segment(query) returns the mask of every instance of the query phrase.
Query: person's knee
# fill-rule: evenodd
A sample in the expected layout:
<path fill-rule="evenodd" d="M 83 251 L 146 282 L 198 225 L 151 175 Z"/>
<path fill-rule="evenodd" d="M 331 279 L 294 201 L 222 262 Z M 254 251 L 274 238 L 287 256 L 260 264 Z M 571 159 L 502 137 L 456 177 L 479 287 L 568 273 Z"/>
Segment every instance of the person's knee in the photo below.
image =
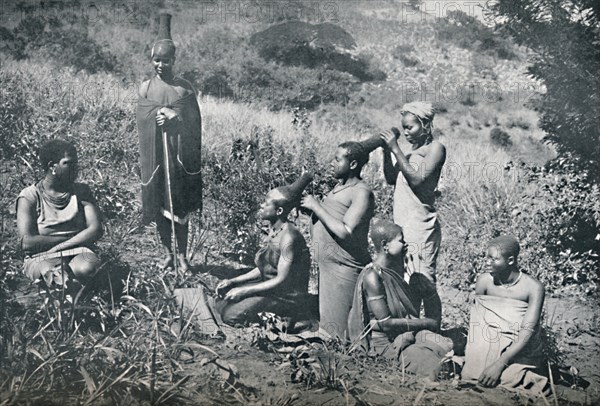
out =
<path fill-rule="evenodd" d="M 245 318 L 243 312 L 234 311 L 230 308 L 224 308 L 221 314 L 221 318 L 224 323 L 231 326 L 241 325 L 245 323 Z"/>
<path fill-rule="evenodd" d="M 261 311 L 256 309 L 256 306 L 252 306 L 252 303 L 247 303 L 247 301 L 243 301 L 241 302 L 233 303 L 222 308 L 221 313 L 221 318 L 223 322 L 231 326 L 242 325 L 247 325 L 247 324 L 259 321 L 258 312 Z"/>
<path fill-rule="evenodd" d="M 91 252 L 87 252 L 89 253 L 82 254 L 75 257 L 69 264 L 72 271 L 76 278 L 86 280 L 94 276 L 98 269 L 100 264 L 100 260 L 97 255 Z"/>

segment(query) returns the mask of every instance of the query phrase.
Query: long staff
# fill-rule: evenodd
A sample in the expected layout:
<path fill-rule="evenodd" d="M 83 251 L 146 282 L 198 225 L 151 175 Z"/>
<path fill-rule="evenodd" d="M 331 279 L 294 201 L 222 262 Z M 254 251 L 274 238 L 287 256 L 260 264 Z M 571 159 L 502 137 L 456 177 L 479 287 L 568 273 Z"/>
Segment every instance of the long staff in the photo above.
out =
<path fill-rule="evenodd" d="M 171 184 L 170 173 L 170 164 L 167 132 L 162 128 L 163 153 L 165 165 L 165 173 L 167 185 L 168 201 L 169 201 L 171 222 L 172 230 L 172 239 L 173 261 L 175 273 L 177 275 L 179 275 L 178 271 L 177 256 L 177 241 L 175 225 L 175 218 L 173 204 Z"/>

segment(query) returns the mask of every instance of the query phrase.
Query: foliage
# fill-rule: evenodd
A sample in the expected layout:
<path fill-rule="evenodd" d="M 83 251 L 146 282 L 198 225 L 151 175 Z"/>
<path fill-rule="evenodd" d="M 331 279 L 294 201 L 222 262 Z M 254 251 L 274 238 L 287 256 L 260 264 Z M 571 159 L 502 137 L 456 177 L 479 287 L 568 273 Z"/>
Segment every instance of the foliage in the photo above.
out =
<path fill-rule="evenodd" d="M 68 26 L 62 21 L 57 18 L 47 18 L 35 17 L 24 19 L 15 27 L 7 42 L 6 47 L 11 55 L 18 59 L 29 58 L 35 55 L 38 58 L 54 61 L 64 67 L 72 67 L 78 70 L 85 70 L 91 73 L 102 71 L 115 71 L 117 66 L 116 58 L 97 43 L 88 34 L 88 28 L 85 20 L 81 20 L 74 16 L 67 16 L 67 19 L 77 20 L 77 22 Z"/>
<path fill-rule="evenodd" d="M 575 283 L 581 285 L 587 294 L 596 292 L 600 281 L 599 265 L 600 245 L 600 222 L 599 189 L 586 173 L 575 174 L 565 159 L 562 167 L 543 167 L 509 164 L 505 167 L 502 177 L 486 184 L 481 192 L 465 195 L 463 191 L 450 190 L 443 194 L 439 205 L 442 219 L 454 232 L 442 247 L 446 251 L 447 265 L 439 271 L 456 287 L 466 287 L 474 283 L 477 275 L 484 271 L 486 242 L 501 234 L 511 234 L 519 239 L 521 247 L 519 265 L 524 271 L 541 280 L 548 289 L 558 291 L 563 287 Z M 475 184 L 482 182 L 478 178 Z"/>
<path fill-rule="evenodd" d="M 204 157 L 203 161 L 204 197 L 208 206 L 216 206 L 208 209 L 220 213 L 223 244 L 241 263 L 252 264 L 261 239 L 261 232 L 256 214 L 267 192 L 276 187 L 291 183 L 305 170 L 317 175 L 312 184 L 307 188 L 307 192 L 321 195 L 330 183 L 331 179 L 323 179 L 318 174 L 325 173 L 316 159 L 316 152 L 310 144 L 310 136 L 299 134 L 300 141 L 293 150 L 273 141 L 274 131 L 271 127 L 264 128 L 254 127 L 248 139 L 237 139 L 233 141 L 229 154 L 225 157 L 212 154 Z M 306 126 L 307 122 L 301 120 L 301 115 L 297 123 Z"/>
<path fill-rule="evenodd" d="M 600 162 L 598 158 L 600 151 L 600 129 L 599 125 L 600 109 L 600 77 L 597 73 L 600 69 L 600 7 L 597 1 L 589 0 L 528 0 L 524 1 L 508 0 L 495 1 L 491 9 L 491 17 L 497 19 L 503 31 L 511 36 L 519 44 L 527 46 L 533 53 L 529 74 L 534 78 L 542 81 L 546 88 L 545 94 L 532 102 L 541 115 L 541 128 L 547 132 L 547 141 L 552 143 L 565 158 L 570 153 L 580 158 L 577 162 L 583 168 L 589 168 L 591 179 L 595 182 L 600 181 Z"/>
<path fill-rule="evenodd" d="M 203 93 L 221 98 L 228 98 L 240 102 L 260 102 L 275 110 L 298 107 L 308 109 L 314 109 L 322 104 L 345 104 L 351 95 L 357 88 L 359 80 L 350 73 L 334 69 L 326 65 L 311 67 L 288 65 L 264 57 L 251 45 L 247 39 L 227 28 L 208 28 L 201 36 L 193 37 L 181 52 L 181 59 L 188 61 L 180 66 L 184 77 Z M 377 76 L 377 72 L 367 61 L 370 57 L 363 55 L 360 63 L 364 64 L 366 74 Z"/>
<path fill-rule="evenodd" d="M 487 27 L 474 17 L 467 14 L 460 10 L 452 10 L 447 13 L 447 18 L 439 21 L 435 28 L 436 32 L 436 39 L 455 44 L 462 48 L 476 50 L 484 54 L 488 54 L 496 57 L 500 59 L 516 59 L 516 55 L 512 50 L 512 45 L 500 36 L 495 33 L 491 28 Z"/>
<path fill-rule="evenodd" d="M 499 127 L 494 127 L 490 132 L 490 139 L 492 143 L 501 147 L 508 147 L 512 145 L 512 143 L 510 135 Z"/>
<path fill-rule="evenodd" d="M 587 293 L 597 290 L 600 279 L 600 197 L 600 187 L 593 182 L 589 174 L 584 171 L 578 173 L 574 164 L 568 159 L 560 159 L 541 169 L 532 168 L 528 182 L 536 184 L 532 192 L 526 193 L 523 203 L 515 208 L 518 221 L 530 216 L 536 227 L 531 230 L 534 238 L 543 243 L 539 255 L 547 255 L 550 259 L 550 265 L 543 275 L 550 285 L 559 286 L 575 283 L 586 286 Z"/>

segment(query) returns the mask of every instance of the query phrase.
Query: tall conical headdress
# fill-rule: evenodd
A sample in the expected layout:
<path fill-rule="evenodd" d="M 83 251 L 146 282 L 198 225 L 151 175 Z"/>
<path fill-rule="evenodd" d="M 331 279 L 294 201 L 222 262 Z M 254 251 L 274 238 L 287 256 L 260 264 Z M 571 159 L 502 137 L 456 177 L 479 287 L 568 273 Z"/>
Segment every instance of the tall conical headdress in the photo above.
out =
<path fill-rule="evenodd" d="M 295 182 L 290 185 L 282 186 L 277 189 L 288 199 L 292 202 L 299 201 L 305 188 L 313 179 L 313 175 L 307 172 L 303 172 L 299 178 Z"/>
<path fill-rule="evenodd" d="M 363 149 L 365 153 L 369 154 L 370 153 L 376 149 L 380 147 L 384 147 L 385 145 L 385 141 L 377 134 L 365 140 L 361 141 L 358 142 Z"/>
<path fill-rule="evenodd" d="M 358 142 L 361 146 L 364 149 L 365 153 L 370 153 L 376 149 L 380 147 L 385 147 L 386 142 L 381 138 L 379 134 L 371 137 L 365 140 Z M 398 139 L 401 134 L 397 127 L 392 127 L 391 130 Z"/>
<path fill-rule="evenodd" d="M 175 54 L 176 48 L 171 36 L 171 15 L 167 13 L 162 13 L 159 17 L 159 26 L 158 35 L 156 40 L 152 48 L 152 57 L 156 53 L 160 52 L 161 53 L 174 56 Z"/>

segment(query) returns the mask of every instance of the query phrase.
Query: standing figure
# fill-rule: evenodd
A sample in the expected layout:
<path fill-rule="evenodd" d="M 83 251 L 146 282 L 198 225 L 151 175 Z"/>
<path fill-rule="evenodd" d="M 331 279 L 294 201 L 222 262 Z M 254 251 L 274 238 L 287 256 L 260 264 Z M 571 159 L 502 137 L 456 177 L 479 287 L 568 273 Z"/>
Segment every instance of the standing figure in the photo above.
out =
<path fill-rule="evenodd" d="M 71 143 L 55 139 L 44 144 L 39 152 L 40 162 L 45 172 L 45 177 L 39 182 L 24 189 L 17 198 L 17 225 L 21 243 L 21 249 L 25 252 L 24 272 L 33 281 L 43 280 L 49 288 L 54 285 L 63 286 L 69 281 L 76 280 L 86 285 L 95 274 L 100 263 L 99 259 L 91 249 L 93 245 L 102 235 L 102 228 L 99 212 L 90 188 L 86 185 L 75 182 L 78 170 L 77 151 Z"/>
<path fill-rule="evenodd" d="M 387 182 L 395 186 L 393 205 L 393 221 L 402 227 L 408 248 L 408 254 L 415 267 L 410 271 L 420 273 L 427 278 L 420 278 L 425 284 L 424 289 L 429 289 L 432 299 L 427 302 L 432 306 L 441 306 L 435 287 L 435 268 L 441 242 L 441 227 L 434 207 L 435 193 L 446 157 L 446 150 L 444 145 L 434 140 L 432 135 L 434 112 L 432 105 L 424 102 L 412 102 L 404 105 L 401 111 L 404 134 L 411 147 L 410 152 L 405 153 L 400 149 L 397 140 L 401 133 L 395 129 L 380 133 L 387 146 L 384 150 L 384 174 Z M 392 163 L 391 154 L 396 157 L 396 165 Z"/>
<path fill-rule="evenodd" d="M 173 66 L 175 62 L 175 47 L 170 34 L 170 14 L 161 14 L 159 36 L 152 48 L 152 62 L 156 75 L 152 79 L 144 81 L 139 88 L 139 97 L 136 115 L 140 146 L 142 189 L 142 206 L 144 223 L 156 221 L 158 233 L 167 255 L 160 265 L 163 269 L 174 266 L 174 255 L 172 247 L 172 233 L 176 235 L 177 259 L 181 271 L 185 271 L 190 267 L 187 260 L 188 218 L 190 213 L 202 207 L 201 152 L 201 115 L 195 91 L 189 82 L 173 75 Z"/>
<path fill-rule="evenodd" d="M 367 238 L 370 221 L 374 214 L 375 204 L 374 195 L 370 187 L 361 178 L 360 174 L 363 167 L 368 161 L 370 151 L 380 145 L 376 144 L 369 148 L 359 142 L 344 142 L 338 146 L 332 163 L 333 175 L 339 182 L 321 203 L 310 195 L 303 198 L 301 206 L 312 211 L 313 215 L 312 240 L 312 251 L 319 267 L 319 298 L 320 328 L 331 336 L 346 339 L 347 322 L 357 278 L 362 268 L 371 261 L 368 249 L 368 242 Z"/>
<path fill-rule="evenodd" d="M 264 220 L 269 222 L 270 231 L 264 245 L 258 252 L 255 259 L 256 267 L 249 272 L 232 279 L 224 280 L 217 285 L 216 292 L 221 300 L 217 300 L 216 308 L 223 322 L 230 325 L 242 325 L 259 321 L 258 312 L 271 312 L 284 317 L 300 318 L 306 312 L 310 266 L 310 254 L 304 238 L 298 229 L 287 220 L 291 209 L 298 206 L 303 190 L 313 178 L 305 172 L 294 184 L 274 189 L 267 194 L 258 214 Z"/>

